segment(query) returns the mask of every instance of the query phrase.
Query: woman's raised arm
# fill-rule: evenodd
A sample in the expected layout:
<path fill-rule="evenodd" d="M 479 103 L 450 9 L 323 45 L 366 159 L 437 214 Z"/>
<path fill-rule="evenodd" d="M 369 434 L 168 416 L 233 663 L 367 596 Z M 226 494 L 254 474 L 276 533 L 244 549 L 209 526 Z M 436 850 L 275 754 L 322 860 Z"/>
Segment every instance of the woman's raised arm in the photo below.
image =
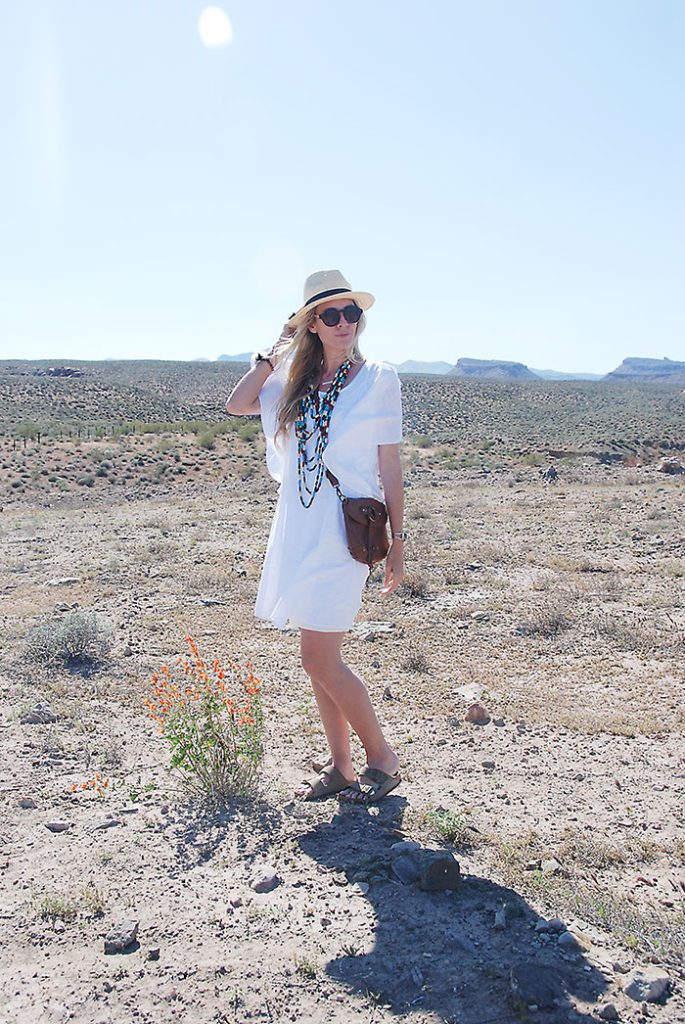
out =
<path fill-rule="evenodd" d="M 260 361 L 242 377 L 231 393 L 226 404 L 226 410 L 230 415 L 244 416 L 259 415 L 260 411 L 259 395 L 266 380 L 273 371 L 269 362 L 265 359 Z"/>

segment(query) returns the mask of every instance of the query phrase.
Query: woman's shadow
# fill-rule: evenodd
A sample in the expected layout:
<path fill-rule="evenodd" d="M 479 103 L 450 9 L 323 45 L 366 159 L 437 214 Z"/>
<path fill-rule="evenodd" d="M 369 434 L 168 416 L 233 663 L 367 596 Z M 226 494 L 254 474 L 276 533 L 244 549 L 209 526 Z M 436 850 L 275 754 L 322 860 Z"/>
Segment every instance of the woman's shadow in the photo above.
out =
<path fill-rule="evenodd" d="M 563 1021 L 591 1022 L 597 1017 L 578 1008 L 576 1002 L 590 1006 L 607 990 L 607 980 L 578 949 L 560 947 L 557 935 L 535 930 L 541 918 L 517 892 L 475 875 L 463 875 L 454 891 L 423 891 L 412 878 L 409 861 L 419 862 L 425 854 L 404 855 L 398 866 L 397 831 L 407 804 L 403 798 L 391 796 L 379 804 L 377 816 L 359 807 L 341 807 L 329 822 L 318 824 L 298 840 L 304 853 L 329 871 L 343 873 L 351 884 L 360 879 L 357 892 L 372 905 L 375 916 L 373 949 L 365 952 L 351 937 L 343 947 L 345 953 L 326 964 L 327 974 L 353 991 L 361 992 L 401 1015 L 431 1012 L 452 1024 L 492 1024 L 526 1020 L 532 1015 L 541 1024 L 558 1024 Z"/>

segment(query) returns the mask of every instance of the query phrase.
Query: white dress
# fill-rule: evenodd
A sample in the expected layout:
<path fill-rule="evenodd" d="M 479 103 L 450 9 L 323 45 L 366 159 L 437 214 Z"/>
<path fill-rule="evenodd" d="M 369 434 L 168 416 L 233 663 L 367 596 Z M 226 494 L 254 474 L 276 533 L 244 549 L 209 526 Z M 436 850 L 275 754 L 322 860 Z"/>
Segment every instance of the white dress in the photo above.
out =
<path fill-rule="evenodd" d="M 267 546 L 254 614 L 283 628 L 288 624 L 316 631 L 348 631 L 360 608 L 362 591 L 368 575 L 368 567 L 352 558 L 347 548 L 341 501 L 325 475 L 311 506 L 305 509 L 299 498 L 296 442 L 293 425 L 277 446 L 274 441 L 277 411 L 287 375 L 288 365 L 281 365 L 266 381 L 259 396 L 262 423 L 267 442 L 267 468 L 279 485 L 279 496 Z M 341 390 L 332 412 L 328 442 L 323 462 L 338 479 L 345 496 L 383 498 L 378 465 L 378 445 L 399 443 L 402 439 L 402 413 L 399 377 L 389 364 L 366 361 L 350 383 Z"/>

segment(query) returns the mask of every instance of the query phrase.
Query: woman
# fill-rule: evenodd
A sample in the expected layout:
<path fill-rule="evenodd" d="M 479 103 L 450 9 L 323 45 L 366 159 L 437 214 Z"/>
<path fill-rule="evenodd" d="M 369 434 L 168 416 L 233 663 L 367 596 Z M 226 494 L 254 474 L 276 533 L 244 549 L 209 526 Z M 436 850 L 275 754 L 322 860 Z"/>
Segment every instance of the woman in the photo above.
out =
<path fill-rule="evenodd" d="M 393 538 L 385 565 L 384 595 L 394 592 L 404 576 L 403 487 L 399 450 L 402 432 L 400 386 L 396 372 L 390 365 L 366 361 L 358 349 L 358 339 L 365 325 L 364 311 L 373 306 L 373 295 L 353 290 L 339 271 L 322 271 L 311 275 L 305 282 L 303 306 L 291 316 L 278 342 L 267 355 L 256 354 L 252 368 L 237 385 L 226 403 L 228 413 L 241 416 L 261 414 L 267 445 L 267 467 L 280 486 L 278 504 L 271 529 L 254 613 L 282 628 L 289 622 L 299 627 L 302 666 L 310 677 L 332 757 L 316 777 L 301 785 L 296 794 L 310 800 L 337 794 L 342 801 L 375 803 L 400 784 L 399 759 L 385 739 L 363 682 L 341 661 L 341 644 L 359 609 L 369 569 L 353 559 L 347 548 L 341 501 L 325 470 L 337 476 L 341 493 L 348 497 L 375 497 L 386 501 Z M 349 726 L 364 745 L 367 764 L 357 777 L 351 758 Z"/>

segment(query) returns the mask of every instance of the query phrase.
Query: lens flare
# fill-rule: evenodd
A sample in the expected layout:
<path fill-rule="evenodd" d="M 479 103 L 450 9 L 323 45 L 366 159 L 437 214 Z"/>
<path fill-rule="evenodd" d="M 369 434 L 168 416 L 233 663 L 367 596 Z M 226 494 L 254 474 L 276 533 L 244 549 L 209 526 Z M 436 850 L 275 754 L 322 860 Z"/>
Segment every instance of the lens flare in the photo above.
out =
<path fill-rule="evenodd" d="M 221 7 L 211 6 L 203 9 L 198 22 L 198 30 L 202 43 L 207 47 L 217 47 L 224 46 L 231 42 L 233 37 L 233 32 L 230 20 Z"/>

